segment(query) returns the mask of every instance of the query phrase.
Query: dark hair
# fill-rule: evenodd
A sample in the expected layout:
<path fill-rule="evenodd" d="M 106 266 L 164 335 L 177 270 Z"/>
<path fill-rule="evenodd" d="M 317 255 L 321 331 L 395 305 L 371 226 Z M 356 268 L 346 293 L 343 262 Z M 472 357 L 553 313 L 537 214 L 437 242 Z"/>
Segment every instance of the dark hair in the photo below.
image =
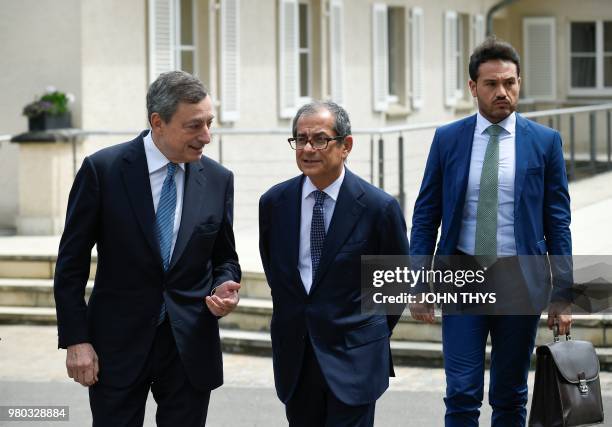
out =
<path fill-rule="evenodd" d="M 168 123 L 176 111 L 180 102 L 195 104 L 203 100 L 207 95 L 207 90 L 203 84 L 199 79 L 188 73 L 183 71 L 170 71 L 159 75 L 159 76 L 150 86 L 146 97 L 148 118 L 150 123 L 152 113 L 157 112 L 164 122 Z"/>
<path fill-rule="evenodd" d="M 293 137 L 297 137 L 297 122 L 301 116 L 307 116 L 318 112 L 324 108 L 334 115 L 334 123 L 333 130 L 339 136 L 346 136 L 351 135 L 351 126 L 348 114 L 344 108 L 337 104 L 331 101 L 315 101 L 304 105 L 298 110 L 292 122 L 292 133 Z"/>
<path fill-rule="evenodd" d="M 471 81 L 476 81 L 479 75 L 479 68 L 482 63 L 492 60 L 512 61 L 516 66 L 517 72 L 517 76 L 520 76 L 520 61 L 519 56 L 515 49 L 508 43 L 498 39 L 494 36 L 490 36 L 481 44 L 477 46 L 470 57 L 469 66 L 469 73 Z"/>

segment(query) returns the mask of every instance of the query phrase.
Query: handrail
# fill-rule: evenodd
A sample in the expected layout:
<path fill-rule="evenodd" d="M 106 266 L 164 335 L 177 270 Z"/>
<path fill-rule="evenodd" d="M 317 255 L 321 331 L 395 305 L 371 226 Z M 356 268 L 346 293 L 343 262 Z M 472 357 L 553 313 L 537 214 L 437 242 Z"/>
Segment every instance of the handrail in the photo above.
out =
<path fill-rule="evenodd" d="M 440 121 L 382 127 L 364 128 L 354 128 L 352 134 L 354 135 L 365 134 L 370 135 L 375 134 L 379 135 L 393 133 L 397 133 L 433 129 L 451 122 L 447 120 L 445 121 Z M 612 108 L 612 103 L 607 103 L 594 106 L 585 106 L 546 110 L 521 113 L 524 118 L 536 118 L 550 116 L 555 116 L 611 110 Z M 213 133 L 220 136 L 227 135 L 287 135 L 291 133 L 291 128 L 239 128 L 241 129 L 216 127 Z M 101 136 L 132 135 L 140 133 L 143 129 L 137 130 L 109 131 L 110 130 L 81 130 L 75 133 L 81 136 Z M 0 135 L 0 141 L 8 140 L 10 140 L 10 135 Z"/>

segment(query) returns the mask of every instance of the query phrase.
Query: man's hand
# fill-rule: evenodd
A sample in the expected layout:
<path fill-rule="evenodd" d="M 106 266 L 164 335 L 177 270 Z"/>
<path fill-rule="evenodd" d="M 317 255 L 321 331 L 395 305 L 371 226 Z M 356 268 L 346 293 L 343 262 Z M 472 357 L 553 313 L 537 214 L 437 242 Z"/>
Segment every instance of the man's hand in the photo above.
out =
<path fill-rule="evenodd" d="M 215 288 L 212 296 L 207 296 L 205 300 L 207 306 L 214 316 L 221 317 L 227 315 L 235 309 L 239 301 L 239 290 L 241 286 L 239 283 L 232 281 L 227 281 Z"/>
<path fill-rule="evenodd" d="M 416 320 L 421 321 L 427 323 L 434 323 L 435 318 L 434 313 L 434 309 L 433 304 L 421 302 L 416 303 L 409 303 L 409 309 L 412 317 Z M 417 300 L 421 299 L 417 294 Z"/>
<path fill-rule="evenodd" d="M 555 324 L 559 324 L 559 335 L 565 335 L 570 333 L 571 326 L 572 320 L 571 308 L 570 304 L 561 302 L 552 302 L 549 307 L 548 312 L 548 317 L 547 322 L 549 329 L 553 328 Z"/>
<path fill-rule="evenodd" d="M 84 386 L 90 386 L 94 384 L 98 381 L 99 366 L 98 361 L 98 357 L 91 344 L 87 343 L 82 343 L 68 346 L 67 350 L 66 363 L 67 371 L 70 378 Z"/>

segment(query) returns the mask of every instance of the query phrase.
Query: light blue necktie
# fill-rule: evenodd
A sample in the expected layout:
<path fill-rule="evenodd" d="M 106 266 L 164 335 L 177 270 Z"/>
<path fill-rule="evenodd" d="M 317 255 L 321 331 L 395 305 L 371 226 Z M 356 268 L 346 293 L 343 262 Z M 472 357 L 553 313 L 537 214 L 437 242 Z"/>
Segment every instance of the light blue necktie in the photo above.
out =
<path fill-rule="evenodd" d="M 489 139 L 486 150 L 481 174 L 477 210 L 475 241 L 475 254 L 479 258 L 481 265 L 487 267 L 494 263 L 497 257 L 497 226 L 498 204 L 498 181 L 499 159 L 499 136 L 503 130 L 501 126 L 494 124 L 487 128 L 485 132 L 489 135 Z"/>
<path fill-rule="evenodd" d="M 167 163 L 167 174 L 162 186 L 161 194 L 156 214 L 156 228 L 163 264 L 164 271 L 168 270 L 170 263 L 170 257 L 173 235 L 177 196 L 176 187 L 174 177 L 177 170 L 177 164 L 173 163 Z M 162 300 L 162 304 L 158 321 L 158 325 L 164 321 L 166 314 L 166 310 L 165 301 Z"/>
<path fill-rule="evenodd" d="M 315 198 L 315 203 L 313 207 L 310 236 L 310 245 L 312 268 L 312 283 L 314 283 L 320 260 L 326 233 L 325 231 L 324 212 L 324 203 L 326 195 L 323 191 L 317 190 L 313 191 Z"/>

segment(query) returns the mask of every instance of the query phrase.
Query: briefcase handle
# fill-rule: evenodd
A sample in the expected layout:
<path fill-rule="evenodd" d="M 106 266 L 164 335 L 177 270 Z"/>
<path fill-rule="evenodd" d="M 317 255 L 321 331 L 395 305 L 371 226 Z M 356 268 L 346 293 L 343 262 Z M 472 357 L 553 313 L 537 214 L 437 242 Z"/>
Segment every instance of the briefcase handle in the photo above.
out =
<path fill-rule="evenodd" d="M 553 326 L 554 342 L 558 342 L 560 341 L 559 334 L 559 326 L 557 322 L 555 322 Z M 569 330 L 565 335 L 566 341 L 570 341 L 572 339 Z"/>

